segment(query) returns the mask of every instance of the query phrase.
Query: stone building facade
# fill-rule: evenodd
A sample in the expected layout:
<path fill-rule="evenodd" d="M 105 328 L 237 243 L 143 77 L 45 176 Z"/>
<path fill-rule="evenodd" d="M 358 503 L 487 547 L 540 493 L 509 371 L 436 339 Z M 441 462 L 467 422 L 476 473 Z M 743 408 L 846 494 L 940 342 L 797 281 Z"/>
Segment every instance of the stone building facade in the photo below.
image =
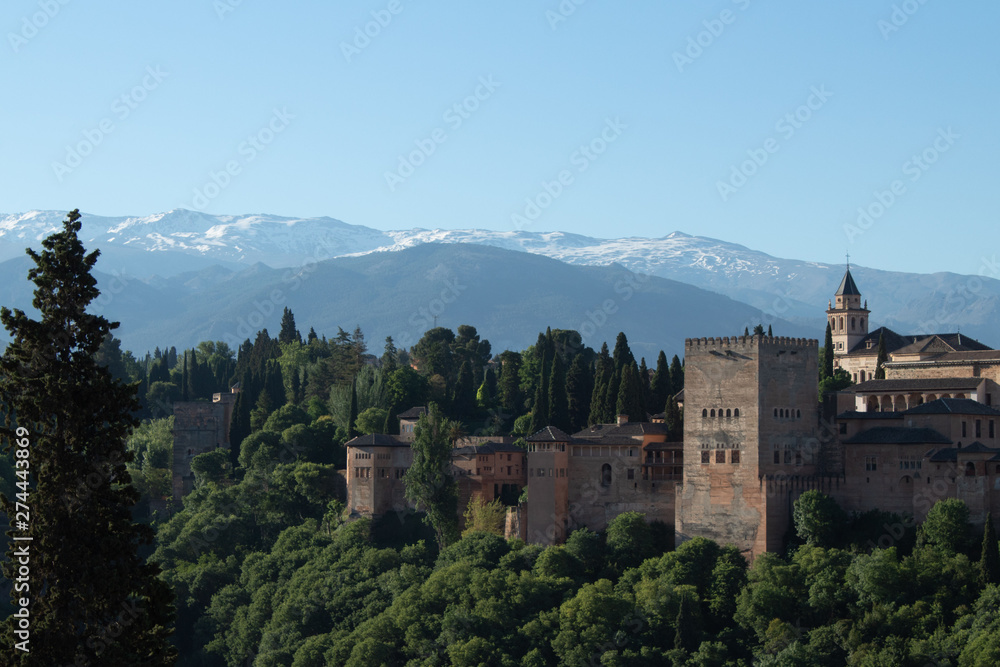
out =
<path fill-rule="evenodd" d="M 194 476 L 191 470 L 191 460 L 194 456 L 221 448 L 230 449 L 229 432 L 233 409 L 239 389 L 234 387 L 229 393 L 215 393 L 211 402 L 205 401 L 193 401 L 177 402 L 173 404 L 174 423 L 173 434 L 172 482 L 173 498 L 176 504 L 193 488 Z"/>

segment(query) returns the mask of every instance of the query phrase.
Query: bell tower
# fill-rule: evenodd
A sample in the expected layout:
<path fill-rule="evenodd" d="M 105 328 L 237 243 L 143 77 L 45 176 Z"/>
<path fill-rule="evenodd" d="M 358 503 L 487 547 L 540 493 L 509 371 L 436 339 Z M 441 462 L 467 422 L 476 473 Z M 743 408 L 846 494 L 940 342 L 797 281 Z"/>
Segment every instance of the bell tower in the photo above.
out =
<path fill-rule="evenodd" d="M 869 323 L 869 311 L 867 307 L 867 301 L 862 307 L 861 294 L 852 276 L 848 259 L 846 271 L 842 280 L 835 294 L 835 301 L 830 302 L 829 307 L 826 312 L 831 331 L 835 357 L 846 355 L 860 342 L 867 336 Z"/>

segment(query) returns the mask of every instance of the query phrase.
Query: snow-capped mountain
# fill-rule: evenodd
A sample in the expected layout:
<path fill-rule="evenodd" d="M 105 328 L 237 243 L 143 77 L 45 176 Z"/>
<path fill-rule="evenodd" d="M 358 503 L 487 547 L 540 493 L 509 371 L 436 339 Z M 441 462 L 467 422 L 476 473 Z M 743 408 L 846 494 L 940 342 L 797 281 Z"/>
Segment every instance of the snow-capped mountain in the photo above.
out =
<path fill-rule="evenodd" d="M 605 266 L 617 263 L 634 272 L 672 279 L 723 294 L 756 307 L 768 315 L 817 327 L 821 336 L 826 304 L 843 274 L 843 266 L 776 258 L 734 243 L 676 232 L 660 238 L 596 238 L 561 232 L 417 229 L 381 231 L 328 218 L 297 218 L 268 215 L 211 215 L 177 208 L 169 212 L 143 217 L 103 217 L 84 214 L 81 237 L 88 246 L 102 249 L 101 269 L 108 273 L 129 275 L 144 279 L 156 274 L 165 277 L 218 264 L 236 270 L 261 262 L 271 268 L 300 267 L 323 260 L 379 252 L 392 252 L 430 243 L 456 243 L 482 245 L 542 255 L 571 264 Z M 903 274 L 855 266 L 851 269 L 872 310 L 873 321 L 899 329 L 904 333 L 921 333 L 929 326 L 939 331 L 960 329 L 974 336 L 995 336 L 999 323 L 1000 281 L 978 277 L 975 298 L 960 309 L 941 310 L 949 294 L 959 291 L 968 278 L 954 274 Z M 59 227 L 65 212 L 36 211 L 0 216 L 0 261 L 21 255 L 25 245 L 37 246 L 40 240 Z"/>

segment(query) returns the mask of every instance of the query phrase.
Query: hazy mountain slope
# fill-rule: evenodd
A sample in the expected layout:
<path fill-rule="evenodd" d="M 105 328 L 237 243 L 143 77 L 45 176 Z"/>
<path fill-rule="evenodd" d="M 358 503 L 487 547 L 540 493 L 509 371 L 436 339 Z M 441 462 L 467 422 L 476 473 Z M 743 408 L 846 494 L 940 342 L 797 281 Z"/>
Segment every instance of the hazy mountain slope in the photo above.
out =
<path fill-rule="evenodd" d="M 453 328 L 466 323 L 475 325 L 498 351 L 528 347 L 545 327 L 580 329 L 587 344 L 598 347 L 603 340 L 613 344 L 618 331 L 626 331 L 634 352 L 652 363 L 659 349 L 682 356 L 685 337 L 735 335 L 763 319 L 760 311 L 717 294 L 663 278 L 638 276 L 619 266 L 579 267 L 536 255 L 482 246 L 451 244 L 426 244 L 392 253 L 379 253 L 324 261 L 301 270 L 273 269 L 260 264 L 237 273 L 214 269 L 146 282 L 135 280 L 116 284 L 113 277 L 98 275 L 104 294 L 98 308 L 108 317 L 123 322 L 118 334 L 127 349 L 142 351 L 164 345 L 188 346 L 205 339 L 221 339 L 236 345 L 263 326 L 276 335 L 283 306 L 292 308 L 303 335 L 311 325 L 324 335 L 335 336 L 338 326 L 348 330 L 361 325 L 373 352 L 381 350 L 385 336 L 392 335 L 399 345 L 412 345 L 433 324 Z M 28 265 L 21 259 L 0 263 L 0 281 L 14 288 L 1 294 L 6 302 L 24 308 L 30 301 L 30 285 L 23 279 Z M 779 321 L 773 325 L 777 335 L 819 337 L 821 332 Z"/>
<path fill-rule="evenodd" d="M 824 327 L 824 310 L 843 273 L 843 266 L 776 258 L 737 244 L 675 232 L 660 238 L 599 239 L 561 232 L 414 229 L 384 232 L 327 218 L 304 219 L 266 215 L 216 216 L 180 209 L 147 217 L 103 218 L 84 214 L 83 237 L 90 247 L 101 247 L 103 255 L 98 269 L 128 279 L 131 275 L 145 279 L 154 274 L 167 277 L 217 264 L 235 268 L 259 262 L 275 268 L 293 267 L 334 257 L 398 251 L 429 243 L 469 243 L 543 255 L 577 265 L 606 266 L 616 262 L 632 271 L 664 277 L 715 291 L 756 307 L 773 316 L 798 322 L 811 329 Z M 959 329 L 992 345 L 1000 345 L 1000 270 L 986 264 L 982 267 L 970 265 L 970 273 L 983 272 L 986 279 L 948 273 L 928 274 L 895 273 L 860 266 L 852 269 L 872 312 L 873 325 L 887 325 L 905 334 Z M 0 217 L 0 259 L 21 255 L 24 246 L 58 227 L 63 212 L 33 212 Z"/>

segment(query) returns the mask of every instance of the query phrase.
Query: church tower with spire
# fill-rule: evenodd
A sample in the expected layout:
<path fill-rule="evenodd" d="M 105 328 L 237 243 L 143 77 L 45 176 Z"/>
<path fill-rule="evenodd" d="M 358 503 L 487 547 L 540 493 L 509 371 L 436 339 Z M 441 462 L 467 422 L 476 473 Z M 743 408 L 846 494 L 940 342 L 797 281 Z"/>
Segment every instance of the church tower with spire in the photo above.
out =
<path fill-rule="evenodd" d="M 835 357 L 847 354 L 861 341 L 868 335 L 869 313 L 866 300 L 862 307 L 861 294 L 851 274 L 849 262 L 848 261 L 845 274 L 835 294 L 835 301 L 830 302 L 828 310 L 826 311 L 831 331 Z"/>

